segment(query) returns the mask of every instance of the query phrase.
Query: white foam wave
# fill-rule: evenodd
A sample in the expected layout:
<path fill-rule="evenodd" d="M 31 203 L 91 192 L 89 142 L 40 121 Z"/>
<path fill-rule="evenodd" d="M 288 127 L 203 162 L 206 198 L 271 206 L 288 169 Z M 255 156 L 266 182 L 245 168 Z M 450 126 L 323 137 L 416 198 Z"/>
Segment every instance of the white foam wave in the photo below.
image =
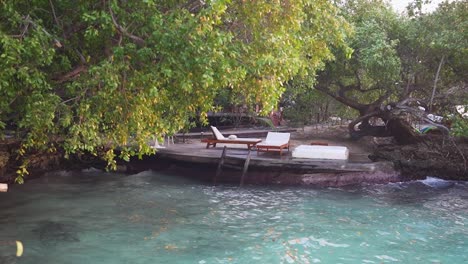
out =
<path fill-rule="evenodd" d="M 329 242 L 326 240 L 322 238 L 316 238 L 312 236 L 310 237 L 301 238 L 290 240 L 287 242 L 291 245 L 300 244 L 304 245 L 308 245 L 310 244 L 309 240 L 310 241 L 318 243 L 318 245 L 323 247 L 327 246 L 339 248 L 340 247 L 349 247 L 349 245 L 347 244 L 338 244 Z"/>
<path fill-rule="evenodd" d="M 398 259 L 385 255 L 379 255 L 375 256 L 375 257 L 381 260 L 382 260 L 396 261 L 394 262 L 399 261 Z"/>
<path fill-rule="evenodd" d="M 448 181 L 434 177 L 426 177 L 426 179 L 417 181 L 420 182 L 428 186 L 435 188 L 440 188 L 447 187 L 453 184 L 453 182 L 449 181 Z"/>

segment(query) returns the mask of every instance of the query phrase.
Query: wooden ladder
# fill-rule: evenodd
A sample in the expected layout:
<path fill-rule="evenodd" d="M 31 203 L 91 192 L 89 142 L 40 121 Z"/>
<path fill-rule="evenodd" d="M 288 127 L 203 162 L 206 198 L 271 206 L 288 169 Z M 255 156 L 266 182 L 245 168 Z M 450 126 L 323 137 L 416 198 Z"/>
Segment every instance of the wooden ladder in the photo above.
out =
<path fill-rule="evenodd" d="M 220 175 L 221 174 L 224 163 L 226 156 L 227 148 L 228 147 L 224 146 L 221 156 L 219 160 L 217 168 L 216 173 L 213 179 L 213 185 L 216 185 L 217 183 L 218 178 Z M 250 162 L 251 156 L 251 149 L 249 149 L 248 152 L 242 171 L 240 182 L 239 186 L 241 187 L 244 185 L 245 177 L 247 173 Z"/>

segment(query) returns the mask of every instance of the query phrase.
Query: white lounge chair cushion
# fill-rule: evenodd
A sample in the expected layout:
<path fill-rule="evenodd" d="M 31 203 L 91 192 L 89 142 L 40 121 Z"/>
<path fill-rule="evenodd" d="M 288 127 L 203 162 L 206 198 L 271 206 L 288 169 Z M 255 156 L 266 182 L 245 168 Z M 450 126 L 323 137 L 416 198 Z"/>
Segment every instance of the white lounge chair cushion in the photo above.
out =
<path fill-rule="evenodd" d="M 270 132 L 268 132 L 266 139 L 262 142 L 257 144 L 257 146 L 280 146 L 289 143 L 290 137 L 290 133 Z"/>
<path fill-rule="evenodd" d="M 216 139 L 221 140 L 226 139 L 216 127 L 212 126 L 211 127 L 211 128 L 214 134 Z"/>
<path fill-rule="evenodd" d="M 257 138 L 239 138 L 235 135 L 229 135 L 227 138 L 223 136 L 219 130 L 216 127 L 212 126 L 211 127 L 211 128 L 217 140 L 230 140 L 238 142 L 255 143 L 261 141 L 261 139 Z"/>
<path fill-rule="evenodd" d="M 293 158 L 298 158 L 321 159 L 343 160 L 347 160 L 349 156 L 349 151 L 347 147 L 339 146 L 329 146 L 311 145 L 313 146 L 307 145 L 300 145 L 293 150 L 292 155 Z"/>

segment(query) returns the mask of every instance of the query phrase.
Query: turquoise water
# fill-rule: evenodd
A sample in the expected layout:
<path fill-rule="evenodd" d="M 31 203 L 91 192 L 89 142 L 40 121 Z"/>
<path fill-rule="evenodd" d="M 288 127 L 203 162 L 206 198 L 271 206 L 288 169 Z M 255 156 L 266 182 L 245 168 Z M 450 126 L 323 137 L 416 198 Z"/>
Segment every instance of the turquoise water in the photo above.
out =
<path fill-rule="evenodd" d="M 468 183 L 442 182 L 434 179 L 418 182 L 358 187 L 343 189 L 331 188 L 265 187 L 251 186 L 240 189 L 234 186 L 213 187 L 202 183 L 149 171 L 129 176 L 91 171 L 79 173 L 58 173 L 49 175 L 20 186 L 12 186 L 8 193 L 0 194 L 0 263 L 195 263 L 199 264 L 220 263 L 468 263 Z M 23 257 L 15 257 L 15 239 L 24 244 Z"/>

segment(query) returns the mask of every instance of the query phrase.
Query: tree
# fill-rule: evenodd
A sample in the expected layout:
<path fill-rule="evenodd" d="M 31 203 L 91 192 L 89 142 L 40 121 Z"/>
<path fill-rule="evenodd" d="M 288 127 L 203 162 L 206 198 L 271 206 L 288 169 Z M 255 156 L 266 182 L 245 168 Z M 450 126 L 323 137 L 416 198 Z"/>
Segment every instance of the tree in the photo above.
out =
<path fill-rule="evenodd" d="M 172 134 L 185 127 L 189 118 L 198 117 L 205 121 L 207 111 L 212 109 L 214 99 L 224 88 L 241 96 L 246 103 L 254 102 L 262 105 L 266 113 L 272 108 L 284 90 L 282 84 L 293 77 L 317 70 L 325 60 L 332 58 L 331 46 L 345 46 L 346 23 L 332 4 L 325 0 L 267 1 L 226 0 L 222 1 L 175 0 L 169 1 L 119 1 L 115 0 L 81 1 L 34 0 L 28 2 L 2 0 L 0 4 L 0 86 L 0 130 L 13 130 L 21 141 L 20 155 L 32 151 L 53 151 L 57 148 L 64 149 L 66 154 L 86 152 L 105 157 L 112 166 L 115 148 L 120 147 L 122 158 L 154 152 L 146 143 L 155 135 Z"/>
<path fill-rule="evenodd" d="M 448 57 L 455 58 L 457 53 L 461 56 L 460 61 L 466 61 L 466 42 L 462 32 L 458 26 L 451 29 L 449 25 L 455 21 L 460 21 L 462 29 L 466 20 L 465 11 L 466 3 L 452 4 L 445 3 L 434 13 L 415 20 L 397 16 L 383 1 L 378 1 L 356 0 L 358 1 L 347 1 L 343 8 L 347 18 L 354 25 L 356 34 L 348 40 L 354 51 L 352 57 L 348 61 L 344 52 L 337 52 L 336 60 L 328 64 L 325 70 L 319 75 L 318 82 L 315 88 L 326 93 L 342 103 L 358 111 L 360 116 L 349 124 L 349 130 L 352 137 L 373 136 L 382 137 L 393 136 L 398 143 L 405 144 L 419 142 L 419 136 L 408 121 L 409 117 L 416 117 L 434 125 L 447 132 L 447 128 L 432 122 L 426 116 L 417 106 L 430 105 L 430 93 L 424 92 L 428 90 L 428 83 L 425 79 L 438 80 L 442 76 L 447 76 L 447 70 L 440 71 L 442 61 L 446 61 Z M 447 22 L 445 28 L 448 32 L 442 33 L 441 29 L 430 28 L 427 23 L 419 22 L 426 19 L 433 24 L 441 23 L 442 16 Z M 455 71 L 451 71 L 452 76 L 444 80 L 445 90 L 458 81 L 464 87 L 464 80 L 454 76 Z M 434 51 L 433 55 L 440 54 L 439 63 L 433 64 L 423 61 L 424 66 L 420 65 L 423 59 L 429 60 L 434 58 L 421 53 L 428 50 Z M 437 39 L 431 42 L 421 41 L 420 36 L 426 36 L 420 32 L 434 32 L 430 38 Z M 432 50 L 437 42 L 443 43 L 444 52 Z M 382 122 L 376 126 L 370 122 L 376 118 Z M 437 81 L 432 81 L 431 91 L 435 89 Z M 443 40 L 434 36 L 440 34 L 446 36 Z M 452 49 L 448 43 L 452 43 L 454 48 Z M 455 8 L 458 4 L 464 7 Z M 416 97 L 425 94 L 426 96 Z"/>
<path fill-rule="evenodd" d="M 394 33 L 397 26 L 397 15 L 382 1 L 347 1 L 343 8 L 349 21 L 354 25 L 355 34 L 348 39 L 350 46 L 354 50 L 351 58 L 342 51 L 337 51 L 336 55 L 337 59 L 327 65 L 326 69 L 319 75 L 318 82 L 315 88 L 331 96 L 340 102 L 358 111 L 360 116 L 349 125 L 351 137 L 359 137 L 367 135 L 380 136 L 399 135 L 399 140 L 404 141 L 415 136 L 411 132 L 403 134 L 404 125 L 396 122 L 396 118 L 381 106 L 396 93 L 401 65 L 396 49 L 398 42 Z M 370 122 L 372 117 L 379 117 L 386 125 L 372 126 Z M 356 124 L 360 124 L 357 130 Z"/>
<path fill-rule="evenodd" d="M 280 106 L 284 107 L 284 118 L 291 122 L 292 125 L 305 125 L 330 121 L 330 117 L 334 116 L 348 119 L 354 117 L 355 115 L 354 111 L 345 105 L 338 102 L 331 97 L 313 88 L 307 82 L 302 82 L 304 79 L 294 79 L 286 84 L 286 90 L 281 99 Z"/>
<path fill-rule="evenodd" d="M 450 2 L 446 1 L 442 3 L 435 12 L 427 14 L 419 12 L 408 12 L 417 15 L 410 16 L 405 22 L 406 35 L 401 38 L 406 47 L 412 47 L 407 51 L 401 53 L 401 58 L 407 66 L 406 75 L 411 77 L 406 80 L 408 92 L 428 101 L 428 108 L 439 113 L 450 108 L 454 108 L 453 104 L 459 104 L 463 102 L 466 92 L 466 80 L 468 76 L 465 70 L 468 66 L 466 60 L 468 56 L 467 46 L 468 36 L 464 29 L 468 26 L 468 5 L 466 1 Z"/>

